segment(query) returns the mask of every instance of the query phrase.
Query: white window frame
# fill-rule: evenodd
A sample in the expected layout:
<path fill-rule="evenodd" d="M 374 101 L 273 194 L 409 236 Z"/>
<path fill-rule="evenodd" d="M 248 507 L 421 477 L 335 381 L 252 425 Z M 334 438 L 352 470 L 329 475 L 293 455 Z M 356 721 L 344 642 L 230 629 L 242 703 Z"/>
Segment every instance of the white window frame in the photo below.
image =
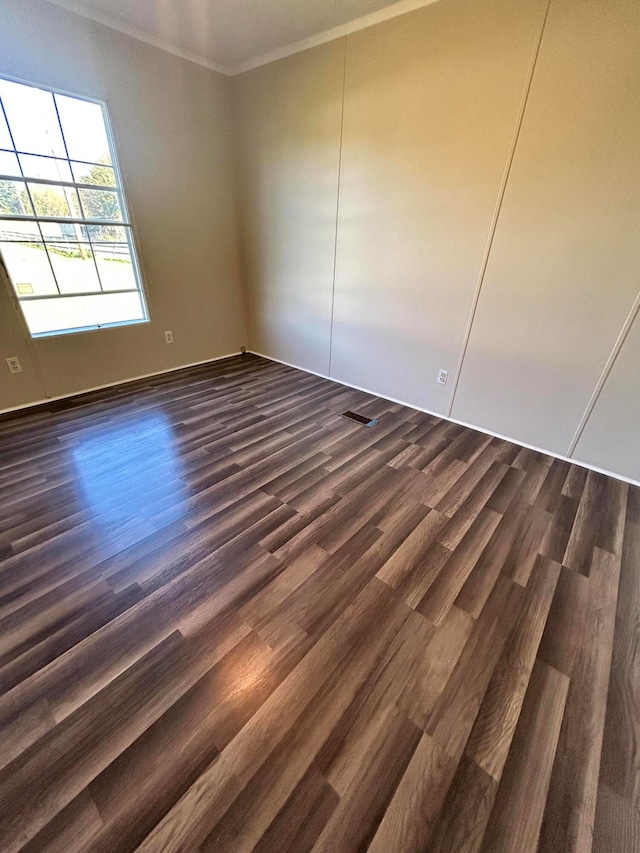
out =
<path fill-rule="evenodd" d="M 115 138 L 107 101 L 49 86 L 24 80 L 0 73 L 0 79 L 51 93 L 98 105 L 102 113 L 116 185 L 116 191 L 122 217 L 120 221 L 90 220 L 83 218 L 66 218 L 37 216 L 28 182 L 75 189 L 81 205 L 80 189 L 97 190 L 101 185 L 25 177 L 22 164 L 17 156 L 21 176 L 7 176 L 0 173 L 0 180 L 24 182 L 34 216 L 0 214 L 0 219 L 7 221 L 32 222 L 37 225 L 43 245 L 52 240 L 45 240 L 39 223 L 76 224 L 87 226 L 105 225 L 125 228 L 135 278 L 143 312 L 143 318 L 36 333 L 31 332 L 20 303 L 24 301 L 95 296 L 135 292 L 131 290 L 107 290 L 93 291 L 78 293 L 61 293 L 53 266 L 49 262 L 58 293 L 47 295 L 18 295 L 2 256 L 2 242 L 0 242 L 0 264 L 3 268 L 11 297 L 31 338 L 36 339 L 83 333 L 111 328 L 144 324 L 151 322 L 148 299 L 140 263 L 134 224 L 126 199 Z M 65 150 L 66 157 L 36 154 L 16 149 L 12 131 L 4 107 L 0 100 L 0 110 L 10 134 L 14 155 L 37 156 L 46 159 L 67 161 L 72 177 L 75 177 L 71 163 L 81 162 L 70 157 L 57 105 L 54 98 L 55 110 Z M 88 231 L 86 242 L 93 247 Z M 97 279 L 101 283 L 100 274 L 96 264 Z M 95 254 L 91 252 L 95 263 Z"/>

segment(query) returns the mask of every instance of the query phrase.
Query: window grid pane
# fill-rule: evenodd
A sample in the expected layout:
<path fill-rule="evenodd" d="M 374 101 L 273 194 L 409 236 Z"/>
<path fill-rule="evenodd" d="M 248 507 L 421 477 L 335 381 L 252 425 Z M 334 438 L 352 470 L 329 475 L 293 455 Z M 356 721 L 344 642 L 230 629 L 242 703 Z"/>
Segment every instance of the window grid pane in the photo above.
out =
<path fill-rule="evenodd" d="M 92 185 L 102 188 L 117 190 L 117 185 L 114 171 L 112 166 L 98 163 L 92 163 L 72 161 L 71 166 L 73 171 L 74 179 L 77 184 Z"/>
<path fill-rule="evenodd" d="M 99 275 L 90 243 L 70 243 L 66 242 L 56 243 L 49 242 L 45 244 L 51 265 L 61 292 L 64 296 L 76 293 L 97 293 L 102 291 Z"/>
<path fill-rule="evenodd" d="M 58 158 L 19 154 L 19 161 L 23 175 L 29 179 L 36 180 L 40 179 L 49 180 L 60 183 L 73 183 L 73 178 L 67 160 Z"/>
<path fill-rule="evenodd" d="M 0 251 L 7 255 L 11 245 L 23 247 L 19 254 L 14 250 L 12 282 L 32 335 L 55 333 L 146 320 L 147 316 L 131 226 L 128 220 L 122 188 L 113 159 L 103 107 L 98 103 L 0 79 L 0 124 L 8 129 L 8 139 L 3 136 L 7 161 L 16 180 L 7 180 L 0 169 Z M 23 88 L 47 120 L 37 127 L 37 117 L 20 115 L 16 103 L 17 87 Z M 21 146 L 17 145 L 2 95 L 8 92 L 12 100 L 11 112 L 18 117 Z M 78 310 L 80 303 L 93 306 L 90 314 L 94 321 L 100 312 L 97 306 L 104 304 L 105 322 L 79 323 L 78 317 L 90 315 Z M 130 303 L 120 321 L 115 315 L 115 305 L 124 303 L 112 297 L 134 294 L 138 302 Z M 60 319 L 69 304 L 69 325 L 62 329 Z M 44 287 L 28 286 L 26 280 L 37 279 L 39 274 Z M 51 324 L 46 319 L 45 302 L 50 302 Z M 34 144 L 29 143 L 29 128 L 35 128 Z M 46 256 L 48 269 L 46 286 L 43 263 Z M 60 302 L 59 309 L 51 310 L 57 298 Z M 50 124 L 55 114 L 57 129 Z M 110 296 L 109 304 L 98 300 Z"/>
<path fill-rule="evenodd" d="M 13 152 L 1 150 L 0 153 L 0 174 L 7 177 L 17 177 L 21 176 L 21 172 L 17 157 Z"/>
<path fill-rule="evenodd" d="M 34 219 L 33 209 L 31 205 L 30 198 L 26 184 L 22 181 L 18 180 L 0 180 L 0 215 L 4 216 L 26 217 Z"/>
<path fill-rule="evenodd" d="M 9 133 L 9 130 L 4 115 L 4 111 L 0 109 L 0 149 L 9 150 L 13 150 L 13 143 Z"/>
<path fill-rule="evenodd" d="M 64 157 L 64 147 L 52 93 L 38 88 L 0 79 L 0 95 L 3 101 L 3 109 L 9 128 L 13 145 L 29 154 L 43 154 Z"/>

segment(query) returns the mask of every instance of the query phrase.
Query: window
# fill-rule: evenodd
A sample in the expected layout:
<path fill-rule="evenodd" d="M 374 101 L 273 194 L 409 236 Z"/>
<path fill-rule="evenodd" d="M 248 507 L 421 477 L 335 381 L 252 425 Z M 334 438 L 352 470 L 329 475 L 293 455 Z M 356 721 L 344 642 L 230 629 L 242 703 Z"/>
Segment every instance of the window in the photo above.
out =
<path fill-rule="evenodd" d="M 6 80 L 0 77 L 0 254 L 32 337 L 145 321 L 148 320 L 133 236 L 103 104 Z"/>

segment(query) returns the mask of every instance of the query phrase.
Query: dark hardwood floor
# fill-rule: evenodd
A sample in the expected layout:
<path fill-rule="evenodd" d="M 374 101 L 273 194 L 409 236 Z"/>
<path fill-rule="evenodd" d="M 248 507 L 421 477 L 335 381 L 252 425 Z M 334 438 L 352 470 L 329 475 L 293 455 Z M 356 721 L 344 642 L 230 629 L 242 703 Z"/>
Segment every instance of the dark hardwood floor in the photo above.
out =
<path fill-rule="evenodd" d="M 211 851 L 503 853 L 625 853 L 640 850 L 640 490 L 599 474 L 254 356 L 246 356 L 113 389 L 0 422 L 0 850 L 11 851 Z M 340 416 L 349 409 L 379 421 L 369 428 Z"/>

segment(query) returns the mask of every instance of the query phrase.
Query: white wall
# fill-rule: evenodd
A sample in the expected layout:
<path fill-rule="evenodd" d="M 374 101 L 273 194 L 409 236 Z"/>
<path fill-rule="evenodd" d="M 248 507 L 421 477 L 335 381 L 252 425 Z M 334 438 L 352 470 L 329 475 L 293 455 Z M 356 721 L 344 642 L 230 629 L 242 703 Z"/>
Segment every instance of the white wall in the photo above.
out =
<path fill-rule="evenodd" d="M 35 340 L 28 346 L 26 331 L 4 285 L 0 281 L 0 410 L 235 352 L 247 341 L 244 301 L 241 288 L 233 152 L 230 79 L 39 0 L 0 0 L 0 73 L 107 101 L 114 128 L 127 197 L 136 228 L 152 323 Z M 25 373 L 12 377 L 3 367 L 6 356 L 19 356 Z M 164 329 L 174 330 L 174 346 L 164 344 Z"/>
<path fill-rule="evenodd" d="M 640 287 L 640 111 L 638 102 L 640 5 L 623 0 L 553 0 L 540 44 L 547 0 L 443 0 L 432 5 L 347 37 L 342 126 L 329 122 L 320 138 L 303 131 L 335 109 L 339 57 L 325 46 L 241 76 L 235 82 L 243 163 L 251 170 L 252 181 L 244 196 L 250 299 L 255 306 L 250 346 L 266 354 L 563 455 L 568 454 Z M 637 406 L 628 402 L 638 332 L 634 326 L 577 445 L 576 459 L 640 480 L 640 446 L 636 438 Z M 292 179 L 282 155 L 289 150 L 305 165 L 305 176 L 324 174 L 340 152 L 340 179 L 333 196 L 327 181 L 320 206 L 301 178 Z M 245 107 L 264 99 L 287 102 L 287 121 L 277 120 L 277 142 L 271 145 L 271 116 Z M 307 339 L 308 312 L 301 310 L 308 284 L 321 271 L 323 297 L 315 308 L 314 334 Z M 301 222 L 322 222 L 321 241 L 291 239 Z M 327 86 L 310 70 L 322 61 L 332 69 Z M 311 99 L 296 81 L 310 77 L 317 83 Z M 437 369 L 449 369 L 449 384 L 436 384 Z M 612 453 L 607 436 L 614 422 L 618 450 Z M 289 347 L 292 331 L 298 329 L 295 348 Z M 338 253 L 329 236 L 335 226 Z"/>

